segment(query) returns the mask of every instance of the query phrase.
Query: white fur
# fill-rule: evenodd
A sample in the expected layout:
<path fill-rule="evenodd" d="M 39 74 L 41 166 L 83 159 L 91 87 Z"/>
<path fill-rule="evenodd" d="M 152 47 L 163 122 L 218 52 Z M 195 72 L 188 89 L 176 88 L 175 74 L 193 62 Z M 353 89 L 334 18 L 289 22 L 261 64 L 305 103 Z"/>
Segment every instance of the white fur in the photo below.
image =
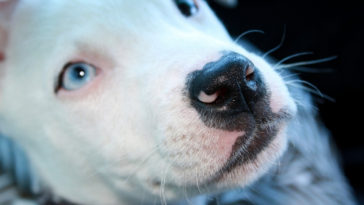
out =
<path fill-rule="evenodd" d="M 236 168 L 215 184 L 207 187 L 199 187 L 222 167 L 229 157 L 235 139 L 244 133 L 229 132 L 206 127 L 183 93 L 187 74 L 200 69 L 207 63 L 218 59 L 222 50 L 238 52 L 252 61 L 262 74 L 263 79 L 271 95 L 270 106 L 274 113 L 284 109 L 294 114 L 296 106 L 282 79 L 263 58 L 235 44 L 205 2 L 199 0 L 200 10 L 196 17 L 186 18 L 179 12 L 172 0 L 102 0 L 69 0 L 20 0 L 14 12 L 8 15 L 10 25 L 0 24 L 0 34 L 7 37 L 1 48 L 6 57 L 0 65 L 1 72 L 0 85 L 0 131 L 11 137 L 25 149 L 42 181 L 47 186 L 57 195 L 73 202 L 84 204 L 128 204 L 153 201 L 163 199 L 167 201 L 183 199 L 186 195 L 193 196 L 202 191 L 207 193 L 250 184 L 266 172 L 283 153 L 287 145 L 286 124 L 281 124 L 281 129 L 272 143 L 252 162 Z M 97 67 L 101 71 L 95 80 L 81 90 L 69 92 L 63 90 L 56 94 L 54 87 L 63 66 L 71 61 L 84 61 Z"/>

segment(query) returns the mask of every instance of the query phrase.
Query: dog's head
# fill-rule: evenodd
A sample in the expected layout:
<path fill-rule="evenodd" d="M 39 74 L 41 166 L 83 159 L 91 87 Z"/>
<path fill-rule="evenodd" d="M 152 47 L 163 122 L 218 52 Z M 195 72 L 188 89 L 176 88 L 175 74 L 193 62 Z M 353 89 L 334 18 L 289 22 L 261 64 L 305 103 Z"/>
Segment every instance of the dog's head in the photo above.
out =
<path fill-rule="evenodd" d="M 265 172 L 283 152 L 286 144 L 285 125 L 289 117 L 294 115 L 296 108 L 281 77 L 263 58 L 237 45 L 229 36 L 204 0 L 102 0 L 73 1 L 55 0 L 10 0 L 0 3 L 0 59 L 0 130 L 23 146 L 43 181 L 58 195 L 79 203 L 112 204 L 140 199 L 150 201 L 161 196 L 168 201 L 206 192 L 211 192 L 249 184 Z"/>

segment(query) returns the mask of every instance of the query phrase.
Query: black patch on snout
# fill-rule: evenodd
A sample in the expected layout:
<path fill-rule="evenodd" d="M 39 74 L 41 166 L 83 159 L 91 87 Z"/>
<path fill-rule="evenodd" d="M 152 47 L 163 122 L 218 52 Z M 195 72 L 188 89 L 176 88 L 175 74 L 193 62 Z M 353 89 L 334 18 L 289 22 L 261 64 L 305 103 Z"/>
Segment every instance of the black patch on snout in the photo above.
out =
<path fill-rule="evenodd" d="M 185 92 L 190 101 L 191 106 L 199 113 L 200 118 L 207 127 L 230 131 L 242 131 L 253 130 L 256 125 L 257 116 L 261 112 L 256 112 L 256 108 L 260 101 L 268 101 L 266 87 L 261 77 L 259 70 L 255 67 L 254 75 L 249 81 L 246 79 L 245 72 L 248 66 L 254 66 L 249 60 L 239 54 L 232 52 L 224 52 L 224 55 L 217 61 L 208 63 L 200 70 L 194 71 L 187 75 Z M 197 97 L 200 91 L 204 91 L 205 93 L 210 95 L 219 91 L 219 96 L 215 102 L 208 104 L 199 101 Z"/>
<path fill-rule="evenodd" d="M 292 117 L 288 111 L 282 110 L 277 113 L 272 112 L 270 105 L 271 94 L 269 93 L 257 68 L 255 70 L 257 76 L 254 80 L 256 84 L 256 90 L 248 88 L 238 95 L 229 95 L 229 100 L 222 99 L 226 109 L 220 109 L 222 102 L 218 100 L 210 105 L 199 101 L 196 97 L 196 93 L 193 89 L 203 90 L 208 94 L 213 94 L 215 91 L 209 92 L 209 87 L 204 88 L 195 80 L 205 80 L 200 76 L 215 79 L 207 75 L 202 75 L 203 72 L 209 72 L 210 69 L 223 61 L 231 60 L 236 62 L 240 60 L 239 56 L 230 58 L 222 56 L 222 59 L 206 64 L 203 69 L 192 72 L 187 76 L 185 93 L 190 100 L 190 104 L 199 114 L 201 120 L 207 127 L 219 129 L 227 131 L 245 131 L 244 136 L 240 136 L 232 147 L 232 151 L 228 160 L 216 174 L 208 183 L 213 183 L 220 179 L 226 173 L 230 172 L 237 167 L 256 160 L 257 156 L 274 140 L 283 122 Z M 236 69 L 219 71 L 223 77 L 227 77 L 229 81 L 221 84 L 234 92 L 236 82 L 240 80 L 245 80 L 238 74 Z M 244 106 L 241 110 L 237 105 Z M 210 83 L 215 86 L 216 82 Z M 214 90 L 214 87 L 210 90 Z"/>

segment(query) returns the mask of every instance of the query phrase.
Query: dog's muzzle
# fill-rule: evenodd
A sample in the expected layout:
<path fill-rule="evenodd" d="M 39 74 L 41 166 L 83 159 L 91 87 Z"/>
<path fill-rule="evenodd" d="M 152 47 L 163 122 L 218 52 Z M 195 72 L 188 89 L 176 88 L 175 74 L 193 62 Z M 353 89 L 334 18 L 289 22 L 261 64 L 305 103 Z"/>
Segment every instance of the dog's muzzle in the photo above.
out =
<path fill-rule="evenodd" d="M 243 130 L 247 125 L 254 126 L 254 107 L 256 103 L 262 99 L 265 94 L 265 90 L 263 81 L 259 72 L 254 66 L 252 62 L 245 57 L 235 52 L 225 53 L 218 61 L 207 63 L 202 70 L 195 71 L 189 75 L 187 82 L 188 91 L 192 106 L 199 112 L 204 122 L 210 127 L 228 130 Z"/>

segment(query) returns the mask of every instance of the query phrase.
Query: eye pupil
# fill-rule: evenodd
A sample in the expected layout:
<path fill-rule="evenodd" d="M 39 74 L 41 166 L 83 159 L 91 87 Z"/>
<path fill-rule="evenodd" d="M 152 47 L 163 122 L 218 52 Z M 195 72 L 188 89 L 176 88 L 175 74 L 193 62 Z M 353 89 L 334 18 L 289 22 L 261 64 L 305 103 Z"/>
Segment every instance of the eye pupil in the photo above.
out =
<path fill-rule="evenodd" d="M 75 73 L 73 74 L 76 79 L 81 79 L 85 77 L 86 76 L 86 72 L 84 68 L 80 67 L 76 67 L 73 72 Z"/>
<path fill-rule="evenodd" d="M 181 13 L 187 17 L 189 17 L 197 13 L 198 12 L 198 8 L 196 3 L 195 0 L 175 0 L 177 6 L 181 12 Z"/>

